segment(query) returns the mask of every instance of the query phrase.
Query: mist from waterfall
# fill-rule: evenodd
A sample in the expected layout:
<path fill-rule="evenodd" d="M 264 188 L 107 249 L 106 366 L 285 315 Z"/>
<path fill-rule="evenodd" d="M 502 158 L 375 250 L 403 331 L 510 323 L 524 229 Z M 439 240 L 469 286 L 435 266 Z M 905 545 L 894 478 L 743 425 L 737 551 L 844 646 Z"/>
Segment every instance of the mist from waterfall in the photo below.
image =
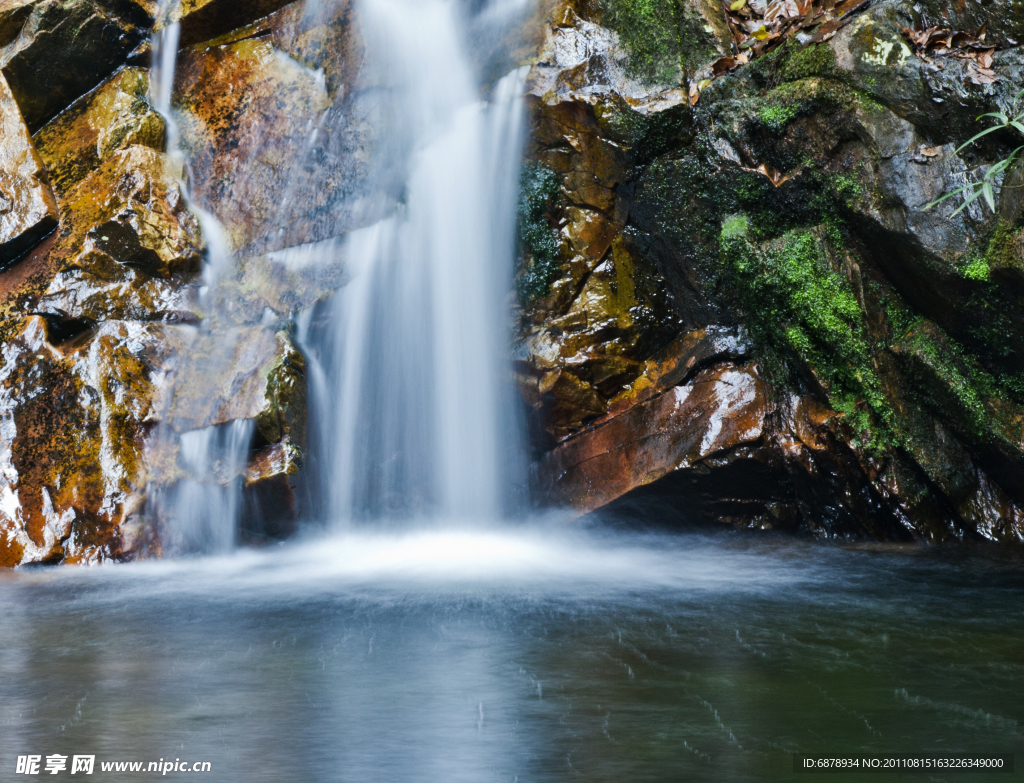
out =
<path fill-rule="evenodd" d="M 393 178 L 397 169 L 404 186 L 393 216 L 348 235 L 342 246 L 351 281 L 322 306 L 300 319 L 299 339 L 310 360 L 310 409 L 314 515 L 332 521 L 428 518 L 475 524 L 496 520 L 507 511 L 523 476 L 510 378 L 507 325 L 514 244 L 515 208 L 523 133 L 523 68 L 493 84 L 486 99 L 471 54 L 466 8 L 449 0 L 363 0 L 358 8 L 372 82 L 380 83 L 378 112 L 383 130 L 376 147 L 380 177 Z M 495 24 L 526 3 L 487 4 L 475 17 L 482 24 Z"/>

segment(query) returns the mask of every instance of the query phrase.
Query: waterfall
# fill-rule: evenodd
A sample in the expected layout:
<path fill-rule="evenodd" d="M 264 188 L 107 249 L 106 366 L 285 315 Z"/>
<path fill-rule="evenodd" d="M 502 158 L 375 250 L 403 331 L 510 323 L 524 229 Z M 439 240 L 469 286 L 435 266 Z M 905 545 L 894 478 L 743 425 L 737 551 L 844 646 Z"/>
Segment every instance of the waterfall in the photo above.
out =
<path fill-rule="evenodd" d="M 396 212 L 387 219 L 348 235 L 343 248 L 352 281 L 300 325 L 299 340 L 312 361 L 310 413 L 316 487 L 322 496 L 318 512 L 332 521 L 426 517 L 475 523 L 500 517 L 519 474 L 506 330 L 514 245 L 515 205 L 523 131 L 523 69 L 512 72 L 493 86 L 484 100 L 470 50 L 464 5 L 448 0 L 363 0 L 360 9 L 369 65 L 377 82 L 384 85 L 379 109 L 386 130 L 379 146 L 381 176 L 392 176 L 395 165 L 404 166 L 404 190 Z M 508 2 L 483 9 L 492 15 Z"/>
<path fill-rule="evenodd" d="M 325 521 L 439 519 L 477 524 L 502 517 L 525 475 L 517 433 L 507 335 L 519 167 L 524 131 L 523 93 L 526 69 L 520 68 L 487 86 L 485 71 L 496 67 L 489 49 L 521 16 L 532 0 L 499 0 L 471 3 L 458 0 L 360 0 L 357 9 L 366 51 L 364 85 L 376 122 L 368 148 L 371 191 L 392 194 L 394 206 L 384 219 L 348 234 L 340 225 L 334 239 L 268 254 L 282 263 L 315 263 L 326 254 L 343 254 L 350 281 L 326 301 L 298 315 L 298 341 L 308 360 L 310 441 L 306 472 L 309 501 L 305 516 Z M 242 489 L 236 475 L 244 465 L 253 427 L 229 425 L 181 434 L 167 421 L 156 437 L 176 444 L 178 483 L 153 491 L 166 551 L 221 551 L 234 545 Z M 185 171 L 172 104 L 179 26 L 172 22 L 154 35 L 151 98 L 168 125 L 168 153 L 177 169 Z M 190 204 L 200 219 L 207 250 L 203 290 L 212 290 L 235 261 L 214 216 Z M 210 315 L 196 334 L 223 341 L 234 340 L 229 316 L 217 312 L 210 295 L 202 308 Z M 294 182 L 306 175 L 296 160 L 282 178 L 281 226 L 286 226 Z M 306 18 L 326 18 L 327 0 L 305 0 Z M 229 345 L 211 353 L 230 358 Z M 159 18 L 171 11 L 165 0 Z"/>
<path fill-rule="evenodd" d="M 173 388 L 162 421 L 155 434 L 152 450 L 170 449 L 177 452 L 176 467 L 177 480 L 171 486 L 150 487 L 155 514 L 160 523 L 162 548 L 167 553 L 226 552 L 237 544 L 237 524 L 242 498 L 242 477 L 254 432 L 253 421 L 241 420 L 180 433 L 170 413 L 174 397 Z M 229 361 L 238 338 L 238 329 L 216 328 L 215 323 L 222 314 L 215 311 L 217 301 L 207 293 L 235 262 L 221 225 L 211 213 L 189 200 L 189 208 L 198 217 L 205 247 L 201 301 L 208 317 L 192 336 L 192 344 L 205 337 L 215 345 L 210 353 L 218 361 Z M 171 170 L 177 174 L 179 186 L 188 199 L 187 169 L 172 103 L 181 24 L 173 22 L 154 32 L 151 42 L 150 100 L 166 122 L 166 152 Z M 169 18 L 178 0 L 160 0 L 156 18 L 163 21 Z"/>

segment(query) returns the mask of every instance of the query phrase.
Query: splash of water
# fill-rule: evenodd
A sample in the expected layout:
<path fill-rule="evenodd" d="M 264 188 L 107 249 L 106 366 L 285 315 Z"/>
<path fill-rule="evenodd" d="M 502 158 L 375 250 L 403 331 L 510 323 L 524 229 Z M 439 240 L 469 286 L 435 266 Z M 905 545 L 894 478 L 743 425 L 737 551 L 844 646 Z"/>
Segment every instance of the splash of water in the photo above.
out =
<path fill-rule="evenodd" d="M 352 281 L 326 304 L 326 331 L 300 330 L 300 340 L 314 360 L 311 403 L 319 486 L 326 502 L 321 512 L 333 520 L 423 517 L 478 521 L 499 519 L 519 468 L 505 328 L 514 241 L 515 200 L 523 131 L 523 70 L 515 71 L 494 85 L 489 100 L 483 100 L 460 21 L 460 4 L 444 0 L 363 0 L 360 11 L 370 65 L 389 88 L 380 112 L 390 132 L 379 148 L 407 165 L 403 199 L 394 216 L 348 236 L 344 249 Z"/>

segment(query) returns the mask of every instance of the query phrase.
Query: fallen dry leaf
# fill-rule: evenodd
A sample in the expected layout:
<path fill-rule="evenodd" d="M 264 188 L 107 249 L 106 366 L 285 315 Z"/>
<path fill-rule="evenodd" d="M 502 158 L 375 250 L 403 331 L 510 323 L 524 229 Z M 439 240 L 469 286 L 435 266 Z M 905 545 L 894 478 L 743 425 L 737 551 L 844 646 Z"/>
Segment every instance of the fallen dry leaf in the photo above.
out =
<path fill-rule="evenodd" d="M 715 78 L 722 76 L 774 49 L 789 39 L 797 36 L 803 46 L 828 39 L 852 18 L 852 14 L 866 7 L 871 0 L 722 0 L 722 6 L 733 40 L 733 54 L 721 58 L 711 65 L 711 72 Z M 697 103 L 701 88 L 690 84 L 690 103 Z"/>
<path fill-rule="evenodd" d="M 975 84 L 981 85 L 994 83 L 999 77 L 992 68 L 995 46 L 985 41 L 987 27 L 983 25 L 973 32 L 959 31 L 934 26 L 919 30 L 908 28 L 902 28 L 902 32 L 914 46 L 916 54 L 940 67 L 942 63 L 932 59 L 947 57 L 968 61 L 965 73 L 967 80 Z"/>

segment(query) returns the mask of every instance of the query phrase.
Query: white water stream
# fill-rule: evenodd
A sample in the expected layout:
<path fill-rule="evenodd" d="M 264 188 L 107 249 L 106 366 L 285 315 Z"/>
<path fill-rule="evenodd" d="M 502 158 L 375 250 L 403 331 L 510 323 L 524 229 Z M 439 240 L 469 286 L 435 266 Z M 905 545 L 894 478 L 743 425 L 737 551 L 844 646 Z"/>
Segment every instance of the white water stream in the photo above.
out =
<path fill-rule="evenodd" d="M 166 554 L 196 553 L 225 553 L 237 545 L 237 522 L 241 507 L 242 482 L 240 476 L 246 464 L 254 429 L 253 421 L 238 420 L 227 424 L 179 433 L 171 421 L 163 421 L 155 437 L 157 443 L 176 442 L 178 447 L 178 467 L 184 476 L 171 486 L 151 489 L 152 501 L 161 526 L 161 547 Z M 150 75 L 150 97 L 155 108 L 165 120 L 167 157 L 183 192 L 188 196 L 188 171 L 172 104 L 181 26 L 176 22 L 157 30 L 152 37 L 152 63 Z M 223 228 L 213 214 L 191 201 L 188 208 L 198 217 L 206 250 L 200 299 L 207 310 L 216 305 L 206 294 L 232 267 L 234 260 Z M 230 357 L 238 335 L 238 329 L 209 330 L 212 322 L 208 321 L 193 334 L 194 341 L 205 331 L 218 343 L 214 356 Z M 177 4 L 177 0 L 160 0 L 156 18 L 165 19 Z"/>
<path fill-rule="evenodd" d="M 349 236 L 344 249 L 352 281 L 327 304 L 328 328 L 320 336 L 301 328 L 300 341 L 315 360 L 310 408 L 324 516 L 331 520 L 432 517 L 448 520 L 497 520 L 518 477 L 516 437 L 507 360 L 506 314 L 514 245 L 515 205 L 523 127 L 523 71 L 514 72 L 500 81 L 485 101 L 469 58 L 460 17 L 465 10 L 450 0 L 364 0 L 360 8 L 370 67 L 387 87 L 380 113 L 389 128 L 378 149 L 407 162 L 404 199 L 392 217 Z"/>

